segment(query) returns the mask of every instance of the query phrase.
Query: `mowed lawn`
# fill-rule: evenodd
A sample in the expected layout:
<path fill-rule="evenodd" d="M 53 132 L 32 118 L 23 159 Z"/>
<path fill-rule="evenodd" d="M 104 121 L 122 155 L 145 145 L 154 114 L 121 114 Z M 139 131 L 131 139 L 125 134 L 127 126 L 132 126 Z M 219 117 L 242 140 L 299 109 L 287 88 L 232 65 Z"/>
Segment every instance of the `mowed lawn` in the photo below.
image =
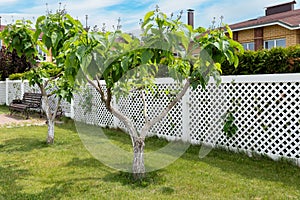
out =
<path fill-rule="evenodd" d="M 37 126 L 14 128 L 0 128 L 0 200 L 15 199 L 152 199 L 257 199 L 300 199 L 300 168 L 286 162 L 275 162 L 269 159 L 260 157 L 250 158 L 245 155 L 232 153 L 221 150 L 214 150 L 202 159 L 198 157 L 200 146 L 191 146 L 184 155 L 168 167 L 155 172 L 149 173 L 146 179 L 137 183 L 132 180 L 130 174 L 117 171 L 106 166 L 93 157 L 85 148 L 80 139 L 72 122 L 56 126 L 56 137 L 55 144 L 51 146 L 45 144 L 47 126 Z M 105 133 L 115 141 L 130 149 L 131 145 L 130 140 L 124 133 L 108 129 Z M 160 148 L 168 142 L 155 138 L 148 139 L 146 143 L 148 150 Z"/>

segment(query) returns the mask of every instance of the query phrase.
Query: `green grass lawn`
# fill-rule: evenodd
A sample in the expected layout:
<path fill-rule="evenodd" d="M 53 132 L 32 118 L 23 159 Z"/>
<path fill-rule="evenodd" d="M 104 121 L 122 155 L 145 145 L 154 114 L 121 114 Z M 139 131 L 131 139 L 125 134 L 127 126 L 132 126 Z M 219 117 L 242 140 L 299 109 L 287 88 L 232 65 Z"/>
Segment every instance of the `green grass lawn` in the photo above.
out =
<path fill-rule="evenodd" d="M 214 150 L 203 159 L 198 158 L 199 146 L 191 146 L 184 155 L 168 167 L 158 171 L 150 173 L 144 181 L 135 183 L 127 173 L 122 173 L 107 167 L 91 156 L 82 143 L 72 123 L 56 126 L 56 140 L 54 145 L 50 146 L 45 144 L 47 127 L 43 127 L 0 128 L 0 200 L 15 199 L 152 199 L 263 199 L 300 199 L 300 168 L 286 162 L 275 162 L 265 158 L 249 158 L 242 154 L 236 154 L 220 150 Z M 123 148 L 130 149 L 130 140 L 124 133 L 109 130 L 105 133 L 117 143 L 124 146 Z M 146 142 L 147 151 L 161 147 L 167 142 L 152 138 Z"/>
<path fill-rule="evenodd" d="M 8 106 L 4 105 L 0 105 L 0 114 L 10 113 L 9 112 Z"/>

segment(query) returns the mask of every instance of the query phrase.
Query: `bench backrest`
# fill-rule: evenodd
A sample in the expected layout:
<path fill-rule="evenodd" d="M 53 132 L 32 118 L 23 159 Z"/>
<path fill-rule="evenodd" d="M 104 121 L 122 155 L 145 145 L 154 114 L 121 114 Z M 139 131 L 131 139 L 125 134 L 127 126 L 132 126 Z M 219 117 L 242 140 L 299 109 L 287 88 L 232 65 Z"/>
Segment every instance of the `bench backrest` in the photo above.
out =
<path fill-rule="evenodd" d="M 23 98 L 23 103 L 28 104 L 34 107 L 40 107 L 41 105 L 41 101 L 42 95 L 39 93 L 24 93 Z"/>

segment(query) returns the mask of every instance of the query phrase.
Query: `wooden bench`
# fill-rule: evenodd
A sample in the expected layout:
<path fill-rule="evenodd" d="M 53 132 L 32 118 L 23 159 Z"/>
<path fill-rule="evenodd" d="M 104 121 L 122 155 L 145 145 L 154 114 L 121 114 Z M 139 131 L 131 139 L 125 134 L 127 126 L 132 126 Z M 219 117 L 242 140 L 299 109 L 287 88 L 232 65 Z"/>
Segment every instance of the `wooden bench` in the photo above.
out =
<path fill-rule="evenodd" d="M 29 117 L 29 112 L 34 109 L 39 111 L 41 115 L 42 107 L 41 109 L 42 101 L 41 103 L 42 95 L 39 93 L 24 93 L 23 98 L 22 100 L 13 100 L 11 104 L 9 106 L 10 114 L 11 114 L 16 111 L 21 112 L 25 115 L 27 120 Z"/>

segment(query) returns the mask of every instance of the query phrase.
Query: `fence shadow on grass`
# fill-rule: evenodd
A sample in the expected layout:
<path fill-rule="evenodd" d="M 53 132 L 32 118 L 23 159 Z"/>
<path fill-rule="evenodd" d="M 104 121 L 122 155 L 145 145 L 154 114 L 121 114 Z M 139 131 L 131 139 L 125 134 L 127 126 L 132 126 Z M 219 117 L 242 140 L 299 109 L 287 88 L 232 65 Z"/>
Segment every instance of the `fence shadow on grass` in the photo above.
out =
<path fill-rule="evenodd" d="M 213 167 L 218 168 L 225 172 L 229 174 L 238 174 L 245 177 L 249 180 L 255 179 L 259 179 L 269 181 L 280 182 L 286 185 L 291 186 L 298 189 L 300 184 L 300 168 L 294 165 L 290 162 L 282 161 L 275 161 L 265 156 L 255 155 L 253 157 L 249 157 L 243 153 L 236 153 L 220 149 L 215 149 L 210 152 L 207 156 L 202 159 L 198 157 L 200 146 L 193 146 L 180 158 L 196 162 L 203 162 Z"/>

